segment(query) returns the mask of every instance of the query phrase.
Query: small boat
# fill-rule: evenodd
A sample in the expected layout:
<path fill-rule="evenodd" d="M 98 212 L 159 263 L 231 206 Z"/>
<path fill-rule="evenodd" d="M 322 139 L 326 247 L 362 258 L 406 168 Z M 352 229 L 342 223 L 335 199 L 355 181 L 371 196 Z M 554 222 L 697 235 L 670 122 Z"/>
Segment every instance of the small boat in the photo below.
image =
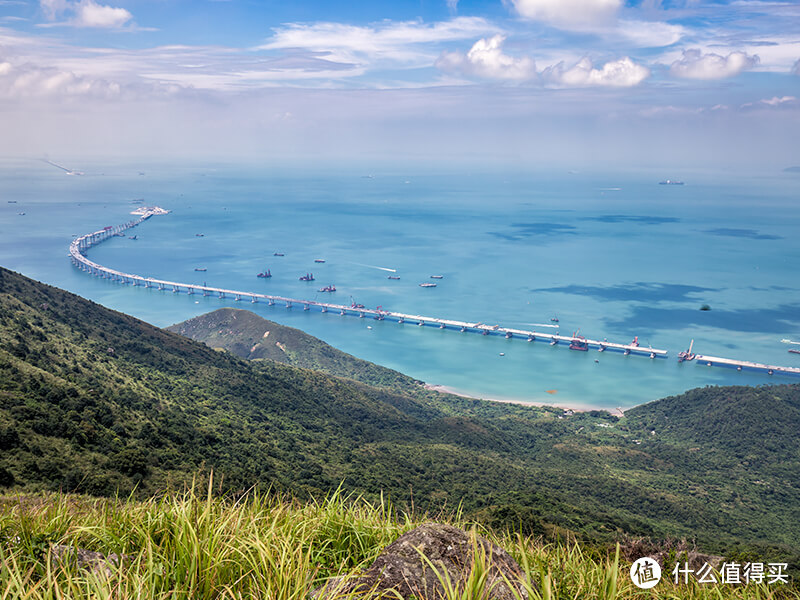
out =
<path fill-rule="evenodd" d="M 320 292 L 336 292 L 336 288 L 335 285 L 329 285 L 317 290 Z M 363 304 L 361 307 L 363 308 Z"/>
<path fill-rule="evenodd" d="M 204 237 L 204 234 L 202 233 L 196 233 L 195 236 L 198 237 Z"/>
<path fill-rule="evenodd" d="M 284 253 L 282 253 L 276 252 L 272 255 L 277 257 L 281 257 L 285 256 Z"/>
<path fill-rule="evenodd" d="M 27 214 L 24 212 L 19 212 L 18 215 L 20 216 L 24 216 Z"/>
<path fill-rule="evenodd" d="M 693 340 L 691 340 L 689 348 L 686 350 L 678 353 L 678 362 L 690 361 L 694 359 L 696 355 L 692 352 Z"/>
<path fill-rule="evenodd" d="M 800 350 L 794 349 L 789 349 L 788 352 L 791 353 L 796 354 L 800 354 Z"/>
<path fill-rule="evenodd" d="M 257 276 L 259 278 L 268 278 L 272 277 L 271 273 L 272 272 L 268 269 L 263 272 L 258 273 Z"/>
<path fill-rule="evenodd" d="M 299 280 L 302 281 L 314 281 L 315 279 L 313 275 L 313 273 L 306 273 L 306 275 L 300 277 Z"/>
<path fill-rule="evenodd" d="M 443 276 L 441 275 L 431 275 L 430 278 L 433 279 L 443 279 Z"/>
<path fill-rule="evenodd" d="M 400 277 L 398 276 L 393 276 L 389 275 L 391 276 L 387 276 L 387 279 L 392 280 L 400 280 Z"/>
<path fill-rule="evenodd" d="M 426 282 L 424 283 L 420 283 L 419 286 L 425 288 L 432 288 L 437 286 L 437 284 L 435 283 Z"/>
<path fill-rule="evenodd" d="M 194 271 L 199 272 L 206 272 L 207 270 L 207 268 L 203 268 L 197 267 L 194 270 Z"/>
<path fill-rule="evenodd" d="M 500 354 L 499 352 L 499 356 L 505 356 L 505 353 L 501 352 Z"/>
<path fill-rule="evenodd" d="M 15 204 L 18 202 L 14 200 L 10 200 L 9 199 L 8 204 Z"/>
<path fill-rule="evenodd" d="M 684 185 L 684 182 L 676 180 L 666 179 L 667 180 L 660 181 L 659 184 L 662 185 Z"/>
<path fill-rule="evenodd" d="M 314 262 L 317 263 L 324 263 L 327 262 L 323 259 L 315 259 Z"/>
<path fill-rule="evenodd" d="M 585 337 L 579 335 L 579 331 L 573 334 L 573 338 L 568 348 L 572 350 L 583 351 L 588 351 L 588 343 Z"/>
<path fill-rule="evenodd" d="M 551 323 L 552 322 L 558 323 L 559 321 L 558 317 L 556 316 L 555 316 L 550 319 Z"/>

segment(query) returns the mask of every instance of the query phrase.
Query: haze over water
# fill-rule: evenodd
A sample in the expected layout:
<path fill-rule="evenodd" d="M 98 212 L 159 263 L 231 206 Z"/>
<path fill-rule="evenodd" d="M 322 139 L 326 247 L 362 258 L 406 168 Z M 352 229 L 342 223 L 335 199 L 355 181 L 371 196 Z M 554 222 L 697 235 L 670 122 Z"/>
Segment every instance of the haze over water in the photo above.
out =
<path fill-rule="evenodd" d="M 609 172 L 564 172 L 480 173 L 473 170 L 373 169 L 262 169 L 239 167 L 94 165 L 83 168 L 85 176 L 69 176 L 46 164 L 5 161 L 0 168 L 0 264 L 162 327 L 223 306 L 236 306 L 305 331 L 359 357 L 400 370 L 419 379 L 479 397 L 609 408 L 628 407 L 702 385 L 798 382 L 796 377 L 762 375 L 675 361 L 692 338 L 699 353 L 788 366 L 800 366 L 800 355 L 788 354 L 782 338 L 800 339 L 800 306 L 796 270 L 800 255 L 799 176 L 778 171 L 759 177 L 713 173 Z M 89 250 L 89 259 L 117 270 L 171 280 L 348 304 L 352 301 L 396 311 L 544 331 L 557 314 L 561 333 L 626 343 L 638 335 L 641 345 L 670 350 L 667 360 L 600 352 L 574 352 L 539 341 L 533 343 L 328 314 L 124 286 L 88 276 L 71 266 L 66 253 L 72 236 L 130 220 L 135 198 L 173 211 L 129 231 L 139 239 L 115 238 Z M 419 288 L 433 274 L 443 276 L 434 289 Z M 685 179 L 684 186 L 657 185 L 667 177 Z M 316 290 L 331 283 L 339 290 L 329 296 Z M 264 281 L 254 275 L 268 267 L 274 276 Z M 315 282 L 298 281 L 305 272 L 314 272 Z M 387 280 L 391 268 L 401 280 Z"/>

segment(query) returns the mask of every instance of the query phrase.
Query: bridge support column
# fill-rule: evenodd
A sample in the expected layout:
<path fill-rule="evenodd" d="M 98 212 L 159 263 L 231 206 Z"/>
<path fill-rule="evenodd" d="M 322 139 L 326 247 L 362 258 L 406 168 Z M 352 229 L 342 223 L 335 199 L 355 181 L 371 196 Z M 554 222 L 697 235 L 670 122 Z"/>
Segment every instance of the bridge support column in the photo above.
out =
<path fill-rule="evenodd" d="M 235 301 L 240 301 L 241 299 L 240 295 L 239 294 L 235 294 Z"/>
<path fill-rule="evenodd" d="M 252 296 L 251 299 L 251 303 L 257 303 L 257 298 L 254 296 Z"/>
<path fill-rule="evenodd" d="M 309 305 L 308 304 L 304 304 L 304 311 L 309 311 L 310 309 Z"/>
<path fill-rule="evenodd" d="M 328 312 L 328 308 L 325 306 L 323 306 L 321 310 L 322 313 L 326 313 Z"/>

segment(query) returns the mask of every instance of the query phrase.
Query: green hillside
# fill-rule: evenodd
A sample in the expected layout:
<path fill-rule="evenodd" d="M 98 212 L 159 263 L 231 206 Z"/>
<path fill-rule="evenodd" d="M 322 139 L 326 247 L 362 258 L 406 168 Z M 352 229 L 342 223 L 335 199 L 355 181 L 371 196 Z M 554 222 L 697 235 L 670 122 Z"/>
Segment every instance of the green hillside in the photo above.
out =
<path fill-rule="evenodd" d="M 252 360 L 266 359 L 299 367 L 316 370 L 339 377 L 354 379 L 374 386 L 387 387 L 411 393 L 422 383 L 401 373 L 357 358 L 333 347 L 326 343 L 297 329 L 281 325 L 263 318 L 250 311 L 230 308 L 222 308 L 166 328 L 168 330 L 204 343 L 213 348 L 224 349 L 242 358 Z"/>
<path fill-rule="evenodd" d="M 0 268 L 0 485 L 20 491 L 60 490 L 102 495 L 132 492 L 144 496 L 181 486 L 201 469 L 217 472 L 220 490 L 239 491 L 257 485 L 291 491 L 301 497 L 324 494 L 340 485 L 373 499 L 388 493 L 399 507 L 414 505 L 419 510 L 458 506 L 489 525 L 517 527 L 528 533 L 552 535 L 569 530 L 589 539 L 608 540 L 621 533 L 695 538 L 710 550 L 748 549 L 777 556 L 800 546 L 798 519 L 798 387 L 782 386 L 765 389 L 710 388 L 640 407 L 621 420 L 602 412 L 562 415 L 561 411 L 422 394 L 402 393 L 395 387 L 378 387 L 268 360 L 246 361 Z M 762 432 L 757 418 L 730 423 L 732 414 L 761 406 L 784 421 L 769 431 L 770 443 L 757 450 L 747 432 Z M 723 445 L 714 446 L 714 432 L 725 432 Z M 673 420 L 684 414 L 684 427 Z M 774 399 L 765 407 L 764 393 Z"/>

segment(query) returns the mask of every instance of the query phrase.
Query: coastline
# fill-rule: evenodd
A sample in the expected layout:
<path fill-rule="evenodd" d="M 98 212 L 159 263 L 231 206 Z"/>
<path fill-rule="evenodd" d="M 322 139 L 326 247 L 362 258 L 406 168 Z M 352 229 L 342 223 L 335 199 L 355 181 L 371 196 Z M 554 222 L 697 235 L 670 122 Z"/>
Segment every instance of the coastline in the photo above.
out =
<path fill-rule="evenodd" d="M 618 416 L 624 413 L 625 409 L 610 409 L 600 406 L 575 402 L 567 399 L 563 402 L 540 400 L 523 400 L 507 398 L 501 398 L 479 397 L 454 388 L 443 385 L 424 383 L 425 389 L 442 393 L 450 394 L 470 399 L 513 404 L 528 406 L 559 408 L 565 410 L 571 410 L 575 412 L 587 412 L 595 410 L 603 411 Z"/>

